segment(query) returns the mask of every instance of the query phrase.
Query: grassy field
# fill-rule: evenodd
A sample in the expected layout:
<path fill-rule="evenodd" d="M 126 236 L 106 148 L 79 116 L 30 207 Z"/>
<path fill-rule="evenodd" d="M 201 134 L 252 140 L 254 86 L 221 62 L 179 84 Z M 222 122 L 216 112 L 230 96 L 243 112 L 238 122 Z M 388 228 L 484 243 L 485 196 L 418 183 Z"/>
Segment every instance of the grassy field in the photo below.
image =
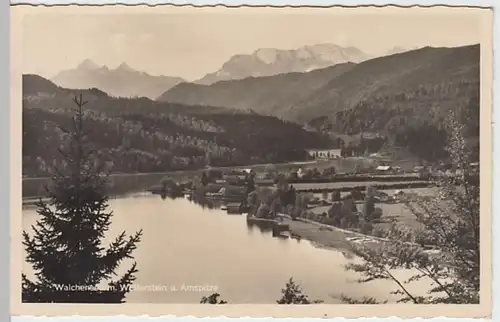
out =
<path fill-rule="evenodd" d="M 416 218 L 408 208 L 403 204 L 397 203 L 399 204 L 379 204 L 375 207 L 381 207 L 383 214 L 381 219 L 395 219 L 401 224 L 406 227 L 413 229 L 420 229 L 420 224 L 416 220 Z M 387 228 L 389 225 L 389 223 L 381 223 L 375 225 L 376 227 Z"/>
<path fill-rule="evenodd" d="M 375 227 L 384 228 L 389 228 L 389 220 L 395 219 L 403 226 L 416 230 L 421 229 L 421 224 L 416 221 L 416 218 L 408 208 L 402 203 L 389 204 L 383 203 L 378 203 L 374 206 L 382 209 L 382 220 L 385 222 L 375 224 Z M 405 189 L 401 190 L 406 193 L 415 193 L 422 196 L 435 196 L 438 188 L 432 187 L 430 188 Z M 330 206 L 315 207 L 311 210 L 313 213 L 320 214 L 329 210 Z M 394 194 L 396 190 L 381 190 L 390 195 Z M 362 211 L 362 202 L 357 205 L 359 211 Z M 322 194 L 314 194 L 317 198 L 322 198 Z M 341 195 L 346 195 L 349 193 L 344 193 Z"/>
<path fill-rule="evenodd" d="M 400 190 L 404 192 L 405 193 L 415 193 L 424 196 L 434 196 L 438 193 L 438 188 L 434 187 L 429 187 L 427 188 L 423 188 L 401 189 L 391 189 L 385 190 L 383 189 L 378 191 L 380 191 L 386 193 L 389 195 L 393 195 L 396 191 Z M 324 195 L 321 193 L 314 193 L 313 195 L 316 197 L 321 199 Z M 346 196 L 351 193 L 349 192 L 341 192 L 342 197 Z M 331 194 L 328 194 L 329 198 Z"/>
<path fill-rule="evenodd" d="M 427 183 L 424 181 L 419 181 L 387 182 L 382 182 L 369 181 L 365 182 L 341 182 L 319 183 L 301 183 L 293 184 L 293 187 L 299 191 L 302 191 L 312 189 L 328 189 L 351 188 L 363 186 L 390 185 L 397 185 L 399 184 L 404 185 L 408 185 L 414 183 Z"/>

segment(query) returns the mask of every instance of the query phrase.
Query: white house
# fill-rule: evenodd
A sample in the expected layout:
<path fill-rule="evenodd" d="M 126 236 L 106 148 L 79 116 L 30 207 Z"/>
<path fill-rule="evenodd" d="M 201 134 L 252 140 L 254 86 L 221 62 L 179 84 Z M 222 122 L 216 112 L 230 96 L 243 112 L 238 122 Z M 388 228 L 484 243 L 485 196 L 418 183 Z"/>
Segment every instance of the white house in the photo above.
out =
<path fill-rule="evenodd" d="M 390 166 L 378 166 L 376 169 L 376 171 L 380 172 L 384 172 L 391 171 L 392 169 L 392 167 Z"/>
<path fill-rule="evenodd" d="M 318 159 L 336 159 L 341 157 L 341 149 L 308 149 L 307 152 L 311 158 Z"/>

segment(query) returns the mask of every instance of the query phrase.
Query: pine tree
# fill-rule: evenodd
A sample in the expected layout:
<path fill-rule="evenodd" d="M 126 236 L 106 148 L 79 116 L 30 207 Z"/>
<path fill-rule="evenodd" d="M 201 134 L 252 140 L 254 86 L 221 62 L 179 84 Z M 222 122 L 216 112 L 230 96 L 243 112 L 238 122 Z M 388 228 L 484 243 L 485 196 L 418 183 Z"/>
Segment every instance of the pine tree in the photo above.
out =
<path fill-rule="evenodd" d="M 300 286 L 296 284 L 292 277 L 291 277 L 286 284 L 284 289 L 281 290 L 282 296 L 277 302 L 279 304 L 309 304 L 322 303 L 322 301 L 318 300 L 311 301 L 307 295 L 303 294 L 302 290 Z"/>
<path fill-rule="evenodd" d="M 112 280 L 120 263 L 124 260 L 132 258 L 131 254 L 136 248 L 142 236 L 142 230 L 127 238 L 124 231 L 105 249 L 102 245 L 103 239 L 111 224 L 112 212 L 107 211 L 106 178 L 102 171 L 104 166 L 95 165 L 93 157 L 94 152 L 89 146 L 87 138 L 89 133 L 84 130 L 84 113 L 83 108 L 86 103 L 81 95 L 73 100 L 77 105 L 70 129 L 60 128 L 70 139 L 59 150 L 68 166 L 63 168 L 54 168 L 52 183 L 47 189 L 49 201 L 45 202 L 41 200 L 37 203 L 37 212 L 40 218 L 33 227 L 33 237 L 24 230 L 23 235 L 27 260 L 34 268 L 36 281 L 29 280 L 26 275 L 22 273 L 22 302 L 97 303 L 118 303 L 123 302 L 129 286 L 135 279 L 137 270 L 135 261 L 131 267 L 122 277 Z M 101 284 L 108 282 L 106 287 Z"/>
<path fill-rule="evenodd" d="M 223 300 L 219 300 L 220 294 L 218 293 L 214 293 L 207 297 L 205 296 L 203 296 L 200 302 L 200 304 L 227 304 L 227 302 Z"/>

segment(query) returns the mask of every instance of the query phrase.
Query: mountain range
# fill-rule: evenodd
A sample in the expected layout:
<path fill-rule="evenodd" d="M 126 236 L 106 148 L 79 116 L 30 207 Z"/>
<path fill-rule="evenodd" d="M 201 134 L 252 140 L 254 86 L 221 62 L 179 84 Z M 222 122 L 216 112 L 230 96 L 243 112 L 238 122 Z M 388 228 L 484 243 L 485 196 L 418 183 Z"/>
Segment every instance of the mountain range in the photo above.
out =
<path fill-rule="evenodd" d="M 85 108 L 100 113 L 105 113 L 113 115 L 117 113 L 179 113 L 196 115 L 200 115 L 216 113 L 233 114 L 249 114 L 237 110 L 221 107 L 197 106 L 196 105 L 190 106 L 180 104 L 165 102 L 159 102 L 146 97 L 134 98 L 114 97 L 97 88 L 80 89 L 64 88 L 41 76 L 34 74 L 24 74 L 22 77 L 23 99 L 23 109 L 37 109 L 51 111 L 59 113 L 72 112 L 72 108 L 71 103 L 74 97 L 81 94 L 88 103 Z"/>
<path fill-rule="evenodd" d="M 250 77 L 240 80 L 222 81 L 209 85 L 181 83 L 163 93 L 158 100 L 193 105 L 207 105 L 255 111 L 262 114 L 274 115 L 283 118 L 303 123 L 321 119 L 326 123 L 362 124 L 367 125 L 370 130 L 383 130 L 389 120 L 397 113 L 421 115 L 423 109 L 427 112 L 472 104 L 469 100 L 478 98 L 480 50 L 479 45 L 449 48 L 440 48 L 426 47 L 367 60 L 357 63 L 351 62 L 303 73 L 290 73 L 264 77 Z M 358 120 L 349 120 L 350 115 L 361 110 L 366 111 L 358 115 Z M 364 130 L 360 124 L 357 130 Z M 377 111 L 378 115 L 373 115 L 373 111 Z"/>
<path fill-rule="evenodd" d="M 305 46 L 290 50 L 284 50 L 269 48 L 260 48 L 249 54 L 234 55 L 222 65 L 218 71 L 206 75 L 193 83 L 207 85 L 226 80 L 237 80 L 252 77 L 272 76 L 287 73 L 297 72 L 301 73 L 328 67 L 338 64 L 350 62 L 357 63 L 373 57 L 354 47 L 343 47 L 332 44 L 319 44 Z M 124 63 L 113 69 L 106 66 L 100 66 L 91 60 L 87 58 L 75 68 L 62 71 L 51 79 L 56 84 L 62 87 L 79 89 L 98 88 L 115 97 L 144 97 L 155 99 L 169 89 L 178 84 L 186 81 L 180 77 L 162 76 L 154 76 L 134 69 Z M 405 51 L 403 47 L 395 47 L 384 54 L 388 55 Z"/>
<path fill-rule="evenodd" d="M 256 50 L 251 54 L 246 55 L 242 54 L 233 56 L 226 62 L 222 66 L 218 71 L 208 74 L 194 83 L 207 85 L 215 83 L 219 81 L 243 79 L 249 77 L 254 77 L 269 76 L 293 72 L 306 72 L 331 66 L 336 64 L 350 62 L 359 62 L 368 59 L 370 56 L 355 47 L 343 47 L 333 44 L 319 44 L 310 46 L 303 46 L 297 49 L 285 50 L 270 48 L 261 48 Z"/>
<path fill-rule="evenodd" d="M 186 80 L 178 77 L 162 76 L 155 76 L 139 71 L 133 69 L 125 63 L 120 64 L 117 68 L 111 69 L 106 66 L 99 66 L 90 59 L 86 59 L 75 68 L 73 69 L 61 71 L 50 80 L 61 87 L 79 89 L 98 88 L 112 96 L 119 97 L 145 97 L 153 99 L 157 98 L 162 92 Z"/>

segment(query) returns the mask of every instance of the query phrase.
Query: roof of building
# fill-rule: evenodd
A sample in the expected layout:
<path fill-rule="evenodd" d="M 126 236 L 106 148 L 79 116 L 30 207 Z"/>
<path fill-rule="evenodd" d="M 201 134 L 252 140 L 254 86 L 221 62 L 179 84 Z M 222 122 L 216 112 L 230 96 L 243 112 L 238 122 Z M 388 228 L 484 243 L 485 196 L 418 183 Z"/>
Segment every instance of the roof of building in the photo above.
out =
<path fill-rule="evenodd" d="M 316 151 L 341 151 L 341 148 L 326 148 L 324 149 L 307 149 L 305 150 L 311 152 Z"/>

